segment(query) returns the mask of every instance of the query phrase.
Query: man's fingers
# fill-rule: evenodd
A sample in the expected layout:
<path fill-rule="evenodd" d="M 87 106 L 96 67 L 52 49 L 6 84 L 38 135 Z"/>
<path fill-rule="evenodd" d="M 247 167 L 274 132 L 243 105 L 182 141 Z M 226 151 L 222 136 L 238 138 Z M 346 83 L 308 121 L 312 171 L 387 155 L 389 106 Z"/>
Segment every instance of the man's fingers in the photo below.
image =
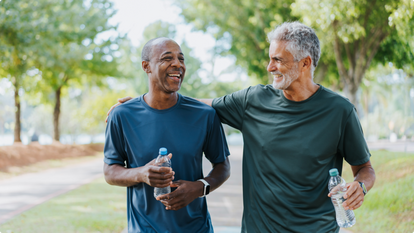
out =
<path fill-rule="evenodd" d="M 107 113 L 108 117 L 110 113 L 115 107 L 116 107 L 120 105 L 122 103 L 118 103 L 114 105 L 109 109 L 109 111 Z"/>
<path fill-rule="evenodd" d="M 179 179 L 178 181 L 172 182 L 173 183 L 169 186 L 174 187 L 179 187 L 181 185 L 181 181 Z"/>
<path fill-rule="evenodd" d="M 359 187 L 359 183 L 357 187 L 357 185 L 353 184 L 347 184 L 347 190 L 345 194 L 344 195 L 344 199 L 347 199 L 353 195 L 354 195 L 354 194 L 357 190 L 358 186 Z"/>
<path fill-rule="evenodd" d="M 350 209 L 352 210 L 360 207 L 360 204 L 361 206 L 364 199 L 363 191 L 359 190 L 360 188 L 359 184 L 353 183 L 351 183 L 348 187 L 348 189 L 344 196 L 344 200 L 345 198 L 346 200 L 343 205 L 345 209 Z"/>
<path fill-rule="evenodd" d="M 119 98 L 118 101 L 119 103 L 123 103 L 128 101 L 132 99 L 132 97 L 126 96 L 128 97 Z"/>

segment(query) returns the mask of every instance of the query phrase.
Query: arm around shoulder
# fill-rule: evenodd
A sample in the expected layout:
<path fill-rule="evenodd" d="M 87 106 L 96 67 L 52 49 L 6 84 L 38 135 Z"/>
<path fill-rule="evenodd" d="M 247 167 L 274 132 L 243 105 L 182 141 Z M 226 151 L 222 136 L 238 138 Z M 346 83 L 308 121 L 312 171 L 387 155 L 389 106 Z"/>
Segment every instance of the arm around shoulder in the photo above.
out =
<path fill-rule="evenodd" d="M 201 102 L 210 106 L 212 106 L 213 99 L 195 99 Z"/>

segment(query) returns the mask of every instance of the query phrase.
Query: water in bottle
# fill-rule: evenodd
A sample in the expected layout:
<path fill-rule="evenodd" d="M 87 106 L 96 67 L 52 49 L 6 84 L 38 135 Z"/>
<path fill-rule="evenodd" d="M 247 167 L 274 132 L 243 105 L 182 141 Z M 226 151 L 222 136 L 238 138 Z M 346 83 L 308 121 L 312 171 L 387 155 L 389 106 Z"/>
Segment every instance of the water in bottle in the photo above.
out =
<path fill-rule="evenodd" d="M 352 227 L 356 223 L 356 219 L 353 210 L 345 210 L 342 204 L 345 200 L 343 197 L 347 189 L 345 180 L 340 176 L 338 171 L 335 167 L 329 171 L 330 177 L 331 175 L 328 185 L 328 190 L 332 193 L 331 198 L 333 204 L 335 209 L 336 215 L 336 220 L 339 226 L 343 228 Z"/>
<path fill-rule="evenodd" d="M 160 167 L 171 167 L 171 162 L 167 154 L 167 149 L 163 147 L 159 149 L 159 154 L 157 158 L 156 159 L 155 164 Z M 155 187 L 154 190 L 154 196 L 155 198 L 161 195 L 167 194 L 171 192 L 171 188 L 170 186 L 166 186 L 168 187 L 160 188 Z"/>

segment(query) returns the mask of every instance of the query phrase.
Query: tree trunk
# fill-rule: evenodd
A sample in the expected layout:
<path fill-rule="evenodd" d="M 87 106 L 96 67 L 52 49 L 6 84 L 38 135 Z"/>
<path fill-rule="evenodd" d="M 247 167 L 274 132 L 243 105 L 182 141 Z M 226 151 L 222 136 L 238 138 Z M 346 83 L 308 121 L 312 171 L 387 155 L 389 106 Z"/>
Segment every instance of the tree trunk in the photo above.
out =
<path fill-rule="evenodd" d="M 16 77 L 14 79 L 15 94 L 14 92 L 15 104 L 15 118 L 14 137 L 14 142 L 21 142 L 21 118 L 20 120 L 21 112 L 21 108 L 19 94 L 19 84 Z"/>
<path fill-rule="evenodd" d="M 55 95 L 56 101 L 53 116 L 54 134 L 53 138 L 55 141 L 59 141 L 60 140 L 59 123 L 61 99 L 61 87 L 60 87 L 55 91 Z"/>
<path fill-rule="evenodd" d="M 355 84 L 353 79 L 348 77 L 346 78 L 342 77 L 344 85 L 343 91 L 345 95 L 350 101 L 354 106 L 356 108 L 357 108 L 358 102 L 357 97 L 357 93 L 360 83 Z"/>

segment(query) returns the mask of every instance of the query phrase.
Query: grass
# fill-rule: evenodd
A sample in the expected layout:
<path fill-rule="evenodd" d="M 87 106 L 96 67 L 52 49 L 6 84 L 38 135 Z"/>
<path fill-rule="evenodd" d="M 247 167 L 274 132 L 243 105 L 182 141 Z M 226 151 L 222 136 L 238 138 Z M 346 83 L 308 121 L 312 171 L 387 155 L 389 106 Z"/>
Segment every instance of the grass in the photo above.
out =
<path fill-rule="evenodd" d="M 42 233 L 99 233 L 107 233 L 120 232 L 127 226 L 126 205 L 126 189 L 122 187 L 109 186 L 102 177 L 93 182 L 51 200 L 33 208 L 23 213 L 10 221 L 0 225 L 0 232 L 5 233 L 17 233 L 21 232 Z"/>
<path fill-rule="evenodd" d="M 374 186 L 369 192 L 365 198 L 363 205 L 355 211 L 357 221 L 355 225 L 348 229 L 355 233 L 396 233 L 405 232 L 409 233 L 414 232 L 414 154 L 409 154 L 400 152 L 378 151 L 372 151 L 371 161 L 376 173 L 376 182 Z M 344 169 L 343 176 L 348 183 L 353 180 L 352 172 L 349 165 L 344 164 Z"/>

